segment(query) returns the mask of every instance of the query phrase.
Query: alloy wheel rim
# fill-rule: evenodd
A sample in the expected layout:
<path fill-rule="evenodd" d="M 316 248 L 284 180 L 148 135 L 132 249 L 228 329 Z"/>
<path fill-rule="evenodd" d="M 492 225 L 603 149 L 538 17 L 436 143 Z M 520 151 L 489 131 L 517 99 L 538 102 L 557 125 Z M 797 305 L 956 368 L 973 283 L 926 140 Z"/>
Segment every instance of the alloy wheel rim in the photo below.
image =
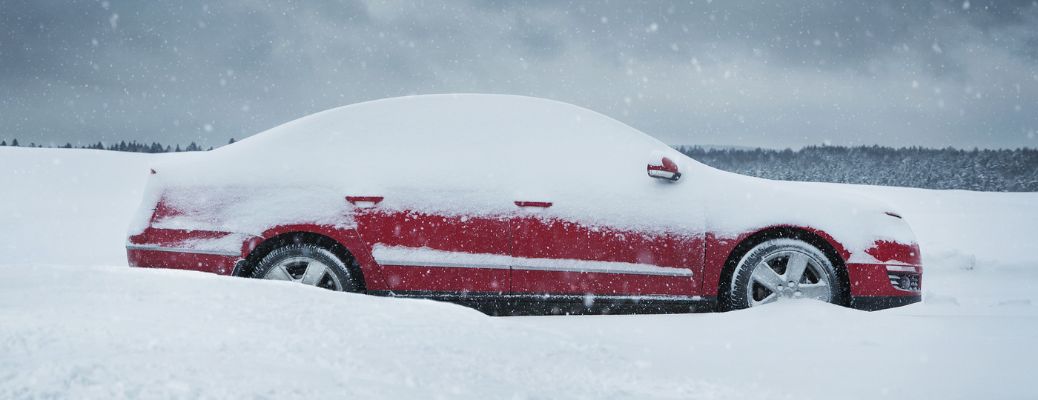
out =
<path fill-rule="evenodd" d="M 302 256 L 288 258 L 279 262 L 266 272 L 264 279 L 289 281 L 338 291 L 342 291 L 342 285 L 337 275 L 331 271 L 331 267 L 314 258 Z"/>
<path fill-rule="evenodd" d="M 823 261 L 818 259 L 817 256 L 796 250 L 782 250 L 771 253 L 754 266 L 746 290 L 747 303 L 751 306 L 757 306 L 785 299 L 809 298 L 830 303 L 832 298 L 830 277 L 823 266 Z"/>

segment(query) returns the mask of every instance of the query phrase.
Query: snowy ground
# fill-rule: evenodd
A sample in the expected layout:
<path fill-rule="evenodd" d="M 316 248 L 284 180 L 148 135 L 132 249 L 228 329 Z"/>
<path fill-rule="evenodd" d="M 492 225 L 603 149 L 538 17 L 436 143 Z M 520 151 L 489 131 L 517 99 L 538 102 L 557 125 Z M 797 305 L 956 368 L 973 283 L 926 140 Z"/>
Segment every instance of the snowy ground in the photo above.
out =
<path fill-rule="evenodd" d="M 926 265 L 924 303 L 870 314 L 806 301 L 726 314 L 492 318 L 461 307 L 428 301 L 391 299 L 334 293 L 278 282 L 247 280 L 180 271 L 126 269 L 123 246 L 125 231 L 153 157 L 174 157 L 74 150 L 0 148 L 0 277 L 0 398 L 516 398 L 646 398 L 864 399 L 887 398 L 995 399 L 1038 398 L 1032 363 L 1038 356 L 1038 251 L 1038 193 L 1008 194 L 865 187 L 852 188 L 886 199 L 900 210 L 918 233 Z"/>

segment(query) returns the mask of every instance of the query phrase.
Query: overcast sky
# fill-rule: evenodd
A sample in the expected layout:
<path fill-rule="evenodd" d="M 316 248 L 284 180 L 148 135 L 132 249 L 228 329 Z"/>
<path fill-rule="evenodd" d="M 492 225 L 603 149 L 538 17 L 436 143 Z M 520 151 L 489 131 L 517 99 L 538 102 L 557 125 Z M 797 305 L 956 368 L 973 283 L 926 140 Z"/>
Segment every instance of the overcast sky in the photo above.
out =
<path fill-rule="evenodd" d="M 272 1 L 0 0 L 0 139 L 53 144 L 129 140 L 218 145 L 324 109 L 372 99 L 422 93 L 475 92 L 522 94 L 566 101 L 607 114 L 671 144 L 710 144 L 780 147 L 827 143 L 975 147 L 1038 147 L 1038 1 L 711 1 L 649 2 L 465 1 Z"/>

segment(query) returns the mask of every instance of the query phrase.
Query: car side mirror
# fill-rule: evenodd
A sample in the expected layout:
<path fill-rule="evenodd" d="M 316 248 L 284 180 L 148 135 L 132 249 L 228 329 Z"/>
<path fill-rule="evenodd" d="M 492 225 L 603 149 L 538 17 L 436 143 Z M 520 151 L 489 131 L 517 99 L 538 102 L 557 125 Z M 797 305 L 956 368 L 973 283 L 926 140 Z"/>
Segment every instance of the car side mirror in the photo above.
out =
<path fill-rule="evenodd" d="M 647 172 L 650 177 L 671 181 L 678 181 L 682 175 L 677 164 L 674 161 L 667 157 L 663 157 L 657 162 L 650 162 L 647 166 Z"/>

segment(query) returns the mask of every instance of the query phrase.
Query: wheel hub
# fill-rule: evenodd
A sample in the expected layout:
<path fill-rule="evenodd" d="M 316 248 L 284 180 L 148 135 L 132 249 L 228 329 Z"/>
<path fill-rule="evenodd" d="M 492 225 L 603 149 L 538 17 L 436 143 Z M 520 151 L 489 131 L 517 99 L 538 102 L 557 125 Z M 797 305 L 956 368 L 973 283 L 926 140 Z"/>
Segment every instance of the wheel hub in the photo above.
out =
<path fill-rule="evenodd" d="M 280 280 L 284 280 L 338 291 L 342 291 L 342 285 L 337 276 L 330 271 L 331 267 L 312 257 L 298 256 L 286 259 L 280 262 L 270 269 L 264 277 L 265 279 Z"/>
<path fill-rule="evenodd" d="M 750 283 L 747 287 L 747 300 L 751 306 L 769 303 L 782 299 L 803 298 L 811 298 L 827 302 L 831 300 L 829 276 L 822 268 L 821 261 L 814 256 L 799 250 L 790 249 L 774 252 L 763 258 L 752 270 Z"/>

